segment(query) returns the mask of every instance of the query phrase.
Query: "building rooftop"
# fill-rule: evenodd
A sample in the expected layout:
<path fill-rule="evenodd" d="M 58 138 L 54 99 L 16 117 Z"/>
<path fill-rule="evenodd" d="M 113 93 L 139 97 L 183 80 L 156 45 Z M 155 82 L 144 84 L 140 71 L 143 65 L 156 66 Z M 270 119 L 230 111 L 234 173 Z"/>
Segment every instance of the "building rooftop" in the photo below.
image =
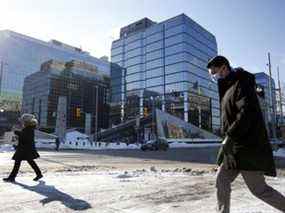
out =
<path fill-rule="evenodd" d="M 49 72 L 52 70 L 53 75 L 54 74 L 59 74 L 63 71 L 69 70 L 67 71 L 76 74 L 81 75 L 90 78 L 106 79 L 105 80 L 109 79 L 109 75 L 107 75 L 103 72 L 98 69 L 94 64 L 90 64 L 82 61 L 76 60 L 72 60 L 67 62 L 56 60 L 50 60 L 46 62 L 44 62 L 41 66 L 41 70 L 38 72 L 32 74 L 31 76 L 37 75 L 41 73 L 42 72 Z"/>
<path fill-rule="evenodd" d="M 140 20 L 139 20 L 124 27 L 120 29 L 120 38 L 128 36 L 131 34 L 141 31 L 142 31 L 151 26 L 157 23 L 153 21 L 148 18 L 144 18 Z"/>
<path fill-rule="evenodd" d="M 121 28 L 120 31 L 120 38 L 116 40 L 114 40 L 114 42 L 117 41 L 126 36 L 132 35 L 132 34 L 143 31 L 150 27 L 161 24 L 164 24 L 178 18 L 183 18 L 188 21 L 190 21 L 196 26 L 194 27 L 196 30 L 199 29 L 199 31 L 207 32 L 209 36 L 209 38 L 215 40 L 215 36 L 210 32 L 202 26 L 192 19 L 185 14 L 183 13 L 160 22 L 155 22 L 150 19 L 146 17 L 130 24 Z M 203 36 L 205 35 L 200 35 Z"/>
<path fill-rule="evenodd" d="M 94 56 L 90 55 L 90 53 L 81 49 L 54 39 L 51 40 L 47 42 L 25 35 L 9 30 L 0 30 L 0 39 L 3 38 L 8 38 L 10 37 L 32 42 L 46 47 L 55 49 L 59 51 L 64 51 L 64 52 L 72 54 L 79 57 L 80 58 L 85 58 L 81 60 L 87 60 L 93 64 L 95 64 L 101 67 L 110 67 L 110 63 L 107 59 L 106 61 L 106 56 L 104 59 L 100 59 Z"/>
<path fill-rule="evenodd" d="M 9 30 L 0 30 L 0 33 L 2 33 L 6 34 L 6 36 L 16 37 L 34 42 L 42 45 L 59 49 L 67 51 L 77 52 L 75 53 L 86 55 L 90 55 L 89 52 L 85 51 L 84 51 L 80 48 L 75 47 L 64 43 L 57 40 L 53 39 L 48 42 L 44 41 L 25 35 Z"/>

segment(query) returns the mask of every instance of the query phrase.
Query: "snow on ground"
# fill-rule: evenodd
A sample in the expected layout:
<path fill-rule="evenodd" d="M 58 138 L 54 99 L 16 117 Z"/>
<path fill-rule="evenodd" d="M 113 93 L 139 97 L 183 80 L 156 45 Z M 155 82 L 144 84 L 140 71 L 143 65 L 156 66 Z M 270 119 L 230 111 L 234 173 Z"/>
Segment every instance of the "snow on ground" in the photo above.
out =
<path fill-rule="evenodd" d="M 1 153 L 5 152 L 8 152 L 15 151 L 14 147 L 12 145 L 8 144 L 2 144 L 4 145 L 0 145 L 0 153 L 3 152 Z"/>
<path fill-rule="evenodd" d="M 60 148 L 63 149 L 79 149 L 100 150 L 105 150 L 112 149 L 116 150 L 125 149 L 140 149 L 140 145 L 138 144 L 130 144 L 128 145 L 124 143 L 109 143 L 101 142 L 99 147 L 99 143 L 91 145 L 87 144 L 87 143 L 83 145 L 83 143 L 78 142 L 77 145 L 74 143 L 66 144 L 62 144 Z M 220 145 L 221 144 L 213 143 L 196 143 L 198 144 L 193 143 L 173 142 L 169 144 L 170 149 L 171 148 L 198 148 L 215 147 L 219 147 Z M 39 148 L 46 148 L 55 149 L 55 143 L 48 140 L 40 140 L 37 144 L 38 149 Z M 0 153 L 3 152 L 9 152 L 14 151 L 14 149 L 12 145 L 8 144 L 2 144 L 4 145 L 0 145 Z M 281 148 L 276 151 L 274 151 L 274 156 L 279 157 L 285 157 L 285 148 Z"/>
<path fill-rule="evenodd" d="M 97 150 L 105 150 L 112 149 L 116 150 L 123 149 L 140 149 L 141 145 L 139 144 L 131 144 L 127 145 L 126 143 L 118 142 L 113 143 L 105 142 L 91 142 L 88 135 L 81 133 L 77 131 L 71 131 L 66 133 L 65 143 L 61 144 L 61 149 L 74 149 Z M 212 141 L 215 143 L 206 143 L 204 142 L 210 140 L 200 139 L 194 139 L 188 140 L 192 142 L 193 143 L 185 143 L 182 141 L 177 140 L 179 139 L 173 139 L 170 141 L 175 141 L 170 143 L 170 148 L 178 148 L 201 147 L 205 147 L 218 146 L 220 145 L 216 142 L 218 141 Z M 37 147 L 44 148 L 50 148 L 54 149 L 55 147 L 55 143 L 51 141 L 42 140 L 38 140 Z M 194 143 L 197 142 L 196 144 Z"/>
<path fill-rule="evenodd" d="M 60 145 L 60 149 L 75 149 L 96 150 L 112 150 L 131 149 L 140 149 L 141 145 L 142 144 L 133 144 L 119 143 L 121 142 L 116 143 L 100 142 L 95 143 L 95 142 L 92 143 L 84 141 L 70 141 Z M 220 144 L 214 143 L 189 143 L 177 142 L 173 142 L 169 144 L 170 149 L 171 148 L 190 148 L 195 147 L 199 148 L 212 147 L 216 147 L 220 146 Z M 39 142 L 38 144 L 37 142 L 37 147 L 42 148 L 49 148 L 53 149 L 55 148 L 55 144 L 54 143 L 46 142 Z"/>
<path fill-rule="evenodd" d="M 31 181 L 32 176 L 26 174 L 18 178 L 15 184 L 0 182 L 1 199 L 0 200 L 0 212 L 10 213 L 13 212 L 30 213 L 39 212 L 47 213 L 56 212 L 72 212 L 76 211 L 106 213 L 210 213 L 215 212 L 215 173 L 211 172 L 195 171 L 178 171 L 152 169 L 150 170 L 116 171 L 108 172 L 67 172 L 46 174 L 43 180 L 38 183 Z M 251 195 L 239 177 L 235 182 L 232 195 L 232 213 L 273 213 L 278 212 Z M 268 182 L 274 187 L 285 193 L 285 178 L 269 178 Z"/>
<path fill-rule="evenodd" d="M 140 144 L 131 144 L 127 145 L 126 143 L 116 143 L 98 142 L 94 142 L 92 143 L 84 141 L 71 141 L 69 142 L 65 142 L 65 143 L 60 145 L 60 149 L 75 149 L 94 150 L 113 150 L 132 149 L 140 149 Z M 37 147 L 43 148 L 47 148 L 47 146 L 43 146 L 40 144 L 38 144 Z M 54 145 L 49 146 L 52 148 Z"/>
<path fill-rule="evenodd" d="M 43 171 L 44 177 L 40 182 L 32 181 L 34 175 L 28 165 L 24 162 L 19 175 L 15 184 L 5 183 L 1 179 L 7 176 L 13 164 L 11 160 L 12 152 L 4 152 L 0 153 L 0 213 L 36 213 L 41 212 L 45 213 L 70 212 L 122 213 L 215 213 L 215 165 L 206 163 L 212 160 L 202 161 L 208 157 L 216 154 L 217 146 L 212 148 L 182 149 L 171 149 L 166 152 L 143 152 L 139 150 L 76 151 L 72 150 L 56 152 L 52 151 L 40 151 L 41 158 L 36 160 Z M 232 200 L 232 213 L 275 213 L 279 212 L 252 196 L 240 177 L 233 183 Z M 268 183 L 285 194 L 285 171 L 279 170 L 280 176 L 276 178 L 267 178 Z"/>
<path fill-rule="evenodd" d="M 196 143 L 195 145 L 195 142 L 191 143 L 175 142 L 171 143 L 169 145 L 170 148 L 190 148 L 195 147 L 199 148 L 212 147 L 218 147 L 221 145 L 218 143 Z"/>

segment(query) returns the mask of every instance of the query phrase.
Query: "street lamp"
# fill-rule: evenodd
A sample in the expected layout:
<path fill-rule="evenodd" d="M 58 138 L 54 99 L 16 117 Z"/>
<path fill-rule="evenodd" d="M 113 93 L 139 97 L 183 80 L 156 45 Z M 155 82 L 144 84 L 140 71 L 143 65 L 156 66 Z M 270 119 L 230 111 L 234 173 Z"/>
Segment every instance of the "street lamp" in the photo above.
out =
<path fill-rule="evenodd" d="M 152 117 L 151 128 L 153 138 L 154 136 L 154 97 L 152 96 L 150 96 L 151 104 L 151 108 L 152 114 L 151 112 L 152 116 L 151 114 Z"/>

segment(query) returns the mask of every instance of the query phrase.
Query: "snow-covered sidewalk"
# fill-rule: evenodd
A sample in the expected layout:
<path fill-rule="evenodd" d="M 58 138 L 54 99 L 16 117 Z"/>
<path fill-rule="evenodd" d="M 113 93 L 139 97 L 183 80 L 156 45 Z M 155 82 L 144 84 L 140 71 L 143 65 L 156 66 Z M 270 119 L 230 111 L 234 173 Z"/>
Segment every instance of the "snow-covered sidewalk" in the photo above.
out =
<path fill-rule="evenodd" d="M 46 173 L 44 179 L 37 183 L 30 180 L 34 177 L 28 174 L 18 178 L 15 184 L 0 182 L 1 199 L 0 200 L 0 212 L 10 213 L 13 212 L 29 213 L 38 212 L 72 212 L 77 211 L 105 213 L 196 213 L 210 213 L 214 212 L 215 204 L 215 172 L 192 171 L 178 170 L 174 171 L 168 170 L 160 170 L 153 167 L 148 170 L 119 171 L 105 172 L 76 172 Z M 232 213 L 263 213 L 278 212 L 251 195 L 239 177 L 234 183 L 232 197 Z M 285 178 L 269 178 L 268 183 L 285 194 Z"/>
<path fill-rule="evenodd" d="M 166 152 L 143 152 L 139 150 L 112 150 L 78 151 L 70 150 L 57 152 L 40 150 L 41 158 L 36 160 L 44 173 L 44 177 L 40 183 L 32 181 L 34 175 L 27 163 L 23 163 L 16 184 L 2 182 L 2 178 L 7 176 L 13 164 L 10 157 L 14 154 L 11 146 L 2 146 L 0 153 L 0 212 L 7 213 L 16 212 L 20 213 L 47 212 L 74 212 L 79 211 L 101 213 L 215 213 L 215 174 L 214 170 L 215 154 L 218 147 L 170 149 Z M 278 212 L 254 197 L 246 187 L 242 179 L 238 178 L 233 184 L 232 203 L 232 213 L 263 213 Z M 267 179 L 268 183 L 285 194 L 285 170 L 279 170 L 280 177 Z M 282 156 L 283 151 L 279 150 L 278 155 Z"/>

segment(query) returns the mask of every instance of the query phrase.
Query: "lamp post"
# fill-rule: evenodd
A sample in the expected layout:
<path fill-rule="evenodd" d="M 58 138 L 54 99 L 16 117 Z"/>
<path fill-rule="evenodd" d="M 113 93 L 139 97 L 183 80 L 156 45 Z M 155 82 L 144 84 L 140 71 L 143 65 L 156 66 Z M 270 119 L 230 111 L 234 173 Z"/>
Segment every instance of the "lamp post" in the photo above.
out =
<path fill-rule="evenodd" d="M 95 86 L 96 90 L 96 96 L 95 100 L 96 98 L 95 102 L 96 100 L 95 107 L 95 121 L 94 136 L 94 141 L 97 142 L 98 125 L 98 93 L 99 95 L 98 90 L 99 89 L 98 85 Z"/>
<path fill-rule="evenodd" d="M 154 123 L 154 97 L 152 96 L 150 97 L 151 103 L 151 108 L 152 114 L 151 112 L 152 115 L 150 116 L 152 116 L 151 129 L 153 140 L 155 136 Z"/>

